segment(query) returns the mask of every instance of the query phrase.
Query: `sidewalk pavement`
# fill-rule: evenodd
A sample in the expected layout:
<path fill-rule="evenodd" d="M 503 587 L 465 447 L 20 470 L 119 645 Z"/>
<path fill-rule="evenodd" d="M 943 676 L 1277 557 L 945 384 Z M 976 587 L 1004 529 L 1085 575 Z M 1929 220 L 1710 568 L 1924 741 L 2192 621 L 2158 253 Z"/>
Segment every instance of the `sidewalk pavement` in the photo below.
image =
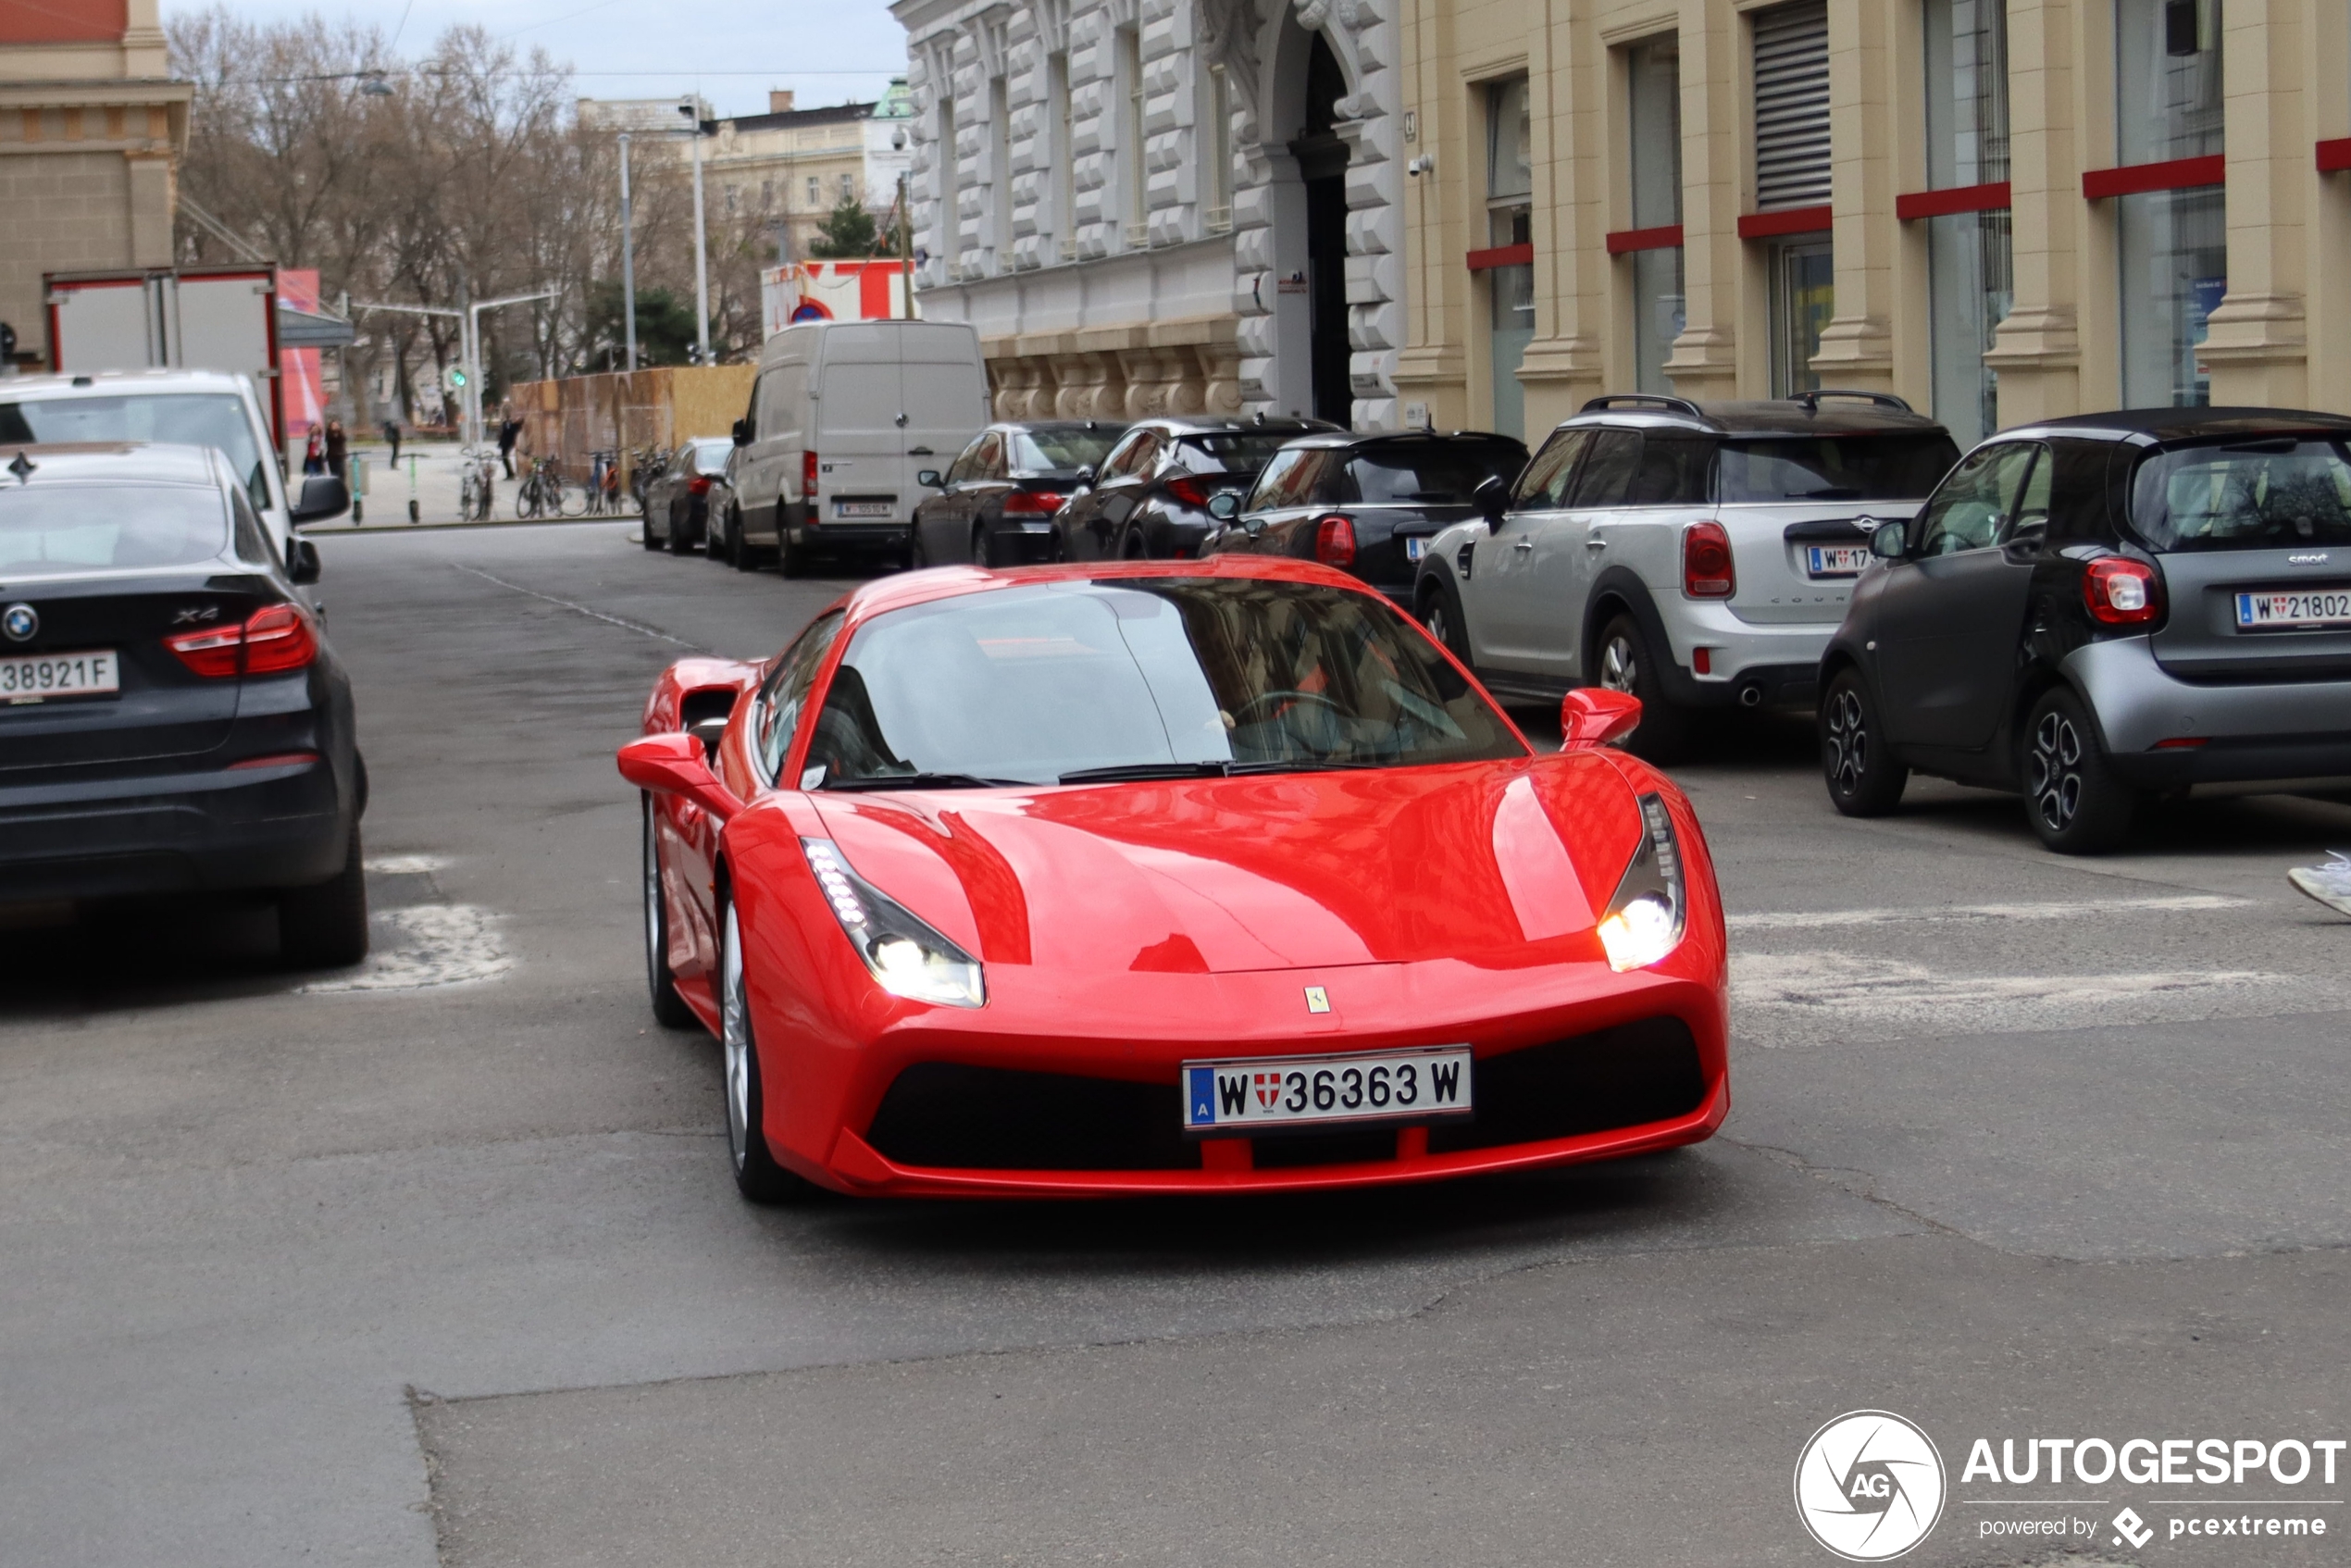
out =
<path fill-rule="evenodd" d="M 520 480 L 504 479 L 503 467 L 496 467 L 491 514 L 486 520 L 459 516 L 463 460 L 456 443 L 442 442 L 404 443 L 397 468 L 390 465 L 390 448 L 382 443 L 354 444 L 349 453 L 356 515 L 305 528 L 307 533 L 356 527 L 394 528 L 411 523 L 440 525 L 516 521 L 516 498 Z M 635 518 L 634 502 L 624 498 L 624 516 Z M 417 501 L 417 516 L 409 517 L 409 501 Z M 515 461 L 517 476 L 525 470 L 519 454 Z"/>

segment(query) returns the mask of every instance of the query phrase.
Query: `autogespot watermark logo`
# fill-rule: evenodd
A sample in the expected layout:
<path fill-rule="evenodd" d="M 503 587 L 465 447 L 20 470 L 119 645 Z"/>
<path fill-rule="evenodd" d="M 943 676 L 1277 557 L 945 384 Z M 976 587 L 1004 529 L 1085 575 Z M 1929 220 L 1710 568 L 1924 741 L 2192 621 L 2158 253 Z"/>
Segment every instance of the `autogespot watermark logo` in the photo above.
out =
<path fill-rule="evenodd" d="M 1816 1431 L 1802 1450 L 1795 1472 L 1795 1495 L 1799 1515 L 1809 1532 L 1826 1550 L 1849 1561 L 1873 1563 L 1899 1557 L 1926 1538 L 1942 1514 L 1947 1486 L 1940 1454 L 1922 1428 L 1901 1416 L 1884 1411 L 1857 1411 L 1836 1417 Z"/>

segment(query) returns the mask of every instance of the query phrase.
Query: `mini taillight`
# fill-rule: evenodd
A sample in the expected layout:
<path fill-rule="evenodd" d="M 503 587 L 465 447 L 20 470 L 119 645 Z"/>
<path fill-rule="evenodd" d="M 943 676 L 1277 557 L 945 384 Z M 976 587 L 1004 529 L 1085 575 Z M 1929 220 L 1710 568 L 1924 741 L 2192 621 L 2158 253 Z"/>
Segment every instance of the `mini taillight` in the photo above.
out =
<path fill-rule="evenodd" d="M 1050 516 L 1059 511 L 1065 499 L 1061 493 L 1046 491 L 1013 491 L 1004 495 L 1001 511 L 1008 516 Z"/>
<path fill-rule="evenodd" d="M 305 667 L 317 657 L 317 641 L 308 617 L 295 605 L 278 603 L 258 611 L 240 625 L 179 634 L 163 639 L 166 646 L 196 675 L 213 678 L 280 672 Z"/>
<path fill-rule="evenodd" d="M 1688 525 L 1683 538 L 1683 588 L 1686 596 L 1694 598 L 1729 598 L 1735 591 L 1735 573 L 1731 545 L 1726 531 L 1719 522 L 1704 521 Z"/>
<path fill-rule="evenodd" d="M 817 498 L 819 491 L 818 478 L 819 470 L 818 454 L 812 450 L 803 452 L 802 476 L 802 500 L 813 502 Z"/>
<path fill-rule="evenodd" d="M 2152 566 L 2125 556 L 2104 556 L 2087 563 L 2082 584 L 2084 602 L 2091 616 L 2101 624 L 2118 626 L 2140 625 L 2155 621 L 2162 613 L 2160 580 Z"/>
<path fill-rule="evenodd" d="M 1317 519 L 1315 537 L 1315 558 L 1324 565 L 1342 568 L 1351 566 L 1357 555 L 1357 541 L 1350 517 L 1335 514 Z"/>
<path fill-rule="evenodd" d="M 688 480 L 688 489 L 690 495 L 699 496 L 706 494 L 712 483 L 711 477 L 698 474 Z"/>
<path fill-rule="evenodd" d="M 1209 499 L 1208 493 L 1197 479 L 1188 476 L 1179 475 L 1164 480 L 1164 489 L 1173 496 L 1186 504 L 1197 508 L 1205 508 Z"/>

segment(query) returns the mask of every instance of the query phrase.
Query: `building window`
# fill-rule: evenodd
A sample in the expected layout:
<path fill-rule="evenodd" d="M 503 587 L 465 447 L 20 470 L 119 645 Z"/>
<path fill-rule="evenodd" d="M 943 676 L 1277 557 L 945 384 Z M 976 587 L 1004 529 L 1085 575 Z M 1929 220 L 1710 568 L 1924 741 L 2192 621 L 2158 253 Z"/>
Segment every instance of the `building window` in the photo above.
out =
<path fill-rule="evenodd" d="M 1052 191 L 1050 226 L 1059 237 L 1061 259 L 1076 258 L 1075 206 L 1072 163 L 1072 112 L 1066 52 L 1049 55 L 1046 64 L 1048 104 L 1046 129 L 1051 141 L 1047 161 Z"/>
<path fill-rule="evenodd" d="M 1523 438 L 1524 428 L 1524 388 L 1517 376 L 1535 329 L 1534 280 L 1531 258 L 1531 100 L 1528 79 L 1522 77 L 1486 87 L 1488 232 L 1487 244 L 1495 248 L 1530 246 L 1530 259 L 1487 268 L 1494 430 Z"/>
<path fill-rule="evenodd" d="M 1752 15 L 1756 203 L 1760 211 L 1814 212 L 1825 220 L 1832 190 L 1827 20 L 1825 0 L 1802 0 Z M 1823 220 L 1821 231 L 1773 238 L 1766 257 L 1773 336 L 1772 377 L 1773 395 L 1784 397 L 1819 387 L 1810 361 L 1818 355 L 1820 339 L 1834 314 L 1834 252 Z"/>
<path fill-rule="evenodd" d="M 989 99 L 989 171 L 992 234 L 989 240 L 995 251 L 994 268 L 999 275 L 1012 270 L 1013 207 L 1014 204 L 1009 127 L 1009 98 L 1007 78 L 1000 76 L 990 79 Z"/>
<path fill-rule="evenodd" d="M 2209 402 L 2209 377 L 2201 354 L 2208 317 L 2226 293 L 2226 209 L 2221 185 L 2144 191 L 2117 198 L 2122 386 L 2125 405 L 2202 404 Z M 2220 0 L 2117 0 L 2117 146 L 2125 166 L 2215 156 L 2224 152 Z"/>
<path fill-rule="evenodd" d="M 776 195 L 775 181 L 771 179 L 764 179 L 761 183 L 760 205 L 762 212 L 772 210 Z"/>
<path fill-rule="evenodd" d="M 856 196 L 854 175 L 844 171 L 839 177 L 840 202 L 846 203 L 852 201 Z"/>
<path fill-rule="evenodd" d="M 1126 225 L 1124 239 L 1127 248 L 1141 248 L 1148 239 L 1145 146 L 1145 93 L 1138 29 L 1121 28 L 1116 31 L 1116 67 L 1119 77 L 1113 86 L 1120 95 L 1122 110 L 1118 153 L 1122 204 Z"/>
<path fill-rule="evenodd" d="M 1211 234 L 1229 232 L 1231 226 L 1232 179 L 1231 105 L 1230 85 L 1225 66 L 1211 65 L 1204 73 L 1200 122 L 1202 227 Z"/>
<path fill-rule="evenodd" d="M 1669 36 L 1636 44 L 1626 51 L 1629 118 L 1628 142 L 1632 227 L 1638 231 L 1677 228 L 1683 223 L 1680 89 L 1678 36 Z M 1673 388 L 1663 367 L 1685 324 L 1684 249 L 1678 243 L 1636 249 L 1630 256 L 1635 305 L 1634 338 L 1636 388 L 1644 392 L 1669 393 Z"/>
<path fill-rule="evenodd" d="M 1996 429 L 1996 373 L 1984 364 L 1998 325 L 2014 303 L 2010 212 L 2004 208 L 1940 215 L 1927 219 L 1934 411 L 1964 448 Z M 1945 191 L 2000 183 L 2009 180 L 2006 0 L 1924 0 L 1924 76 L 1929 187 Z"/>

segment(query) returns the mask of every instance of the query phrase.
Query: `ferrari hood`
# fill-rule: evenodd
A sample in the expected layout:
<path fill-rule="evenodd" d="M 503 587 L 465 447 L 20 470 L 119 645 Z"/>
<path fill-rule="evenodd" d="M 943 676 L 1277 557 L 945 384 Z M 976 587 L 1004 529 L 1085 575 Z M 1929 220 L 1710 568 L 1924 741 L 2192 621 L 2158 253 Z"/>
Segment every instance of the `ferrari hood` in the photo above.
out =
<path fill-rule="evenodd" d="M 1555 960 L 1596 941 L 1591 930 L 1639 841 L 1639 815 L 1633 790 L 1602 757 L 1561 753 L 1513 762 L 1355 773 L 1311 773 L 1040 790 L 811 797 L 840 851 L 861 875 L 989 964 L 1031 964 L 1079 971 L 1243 972 L 1455 958 L 1499 965 Z"/>

